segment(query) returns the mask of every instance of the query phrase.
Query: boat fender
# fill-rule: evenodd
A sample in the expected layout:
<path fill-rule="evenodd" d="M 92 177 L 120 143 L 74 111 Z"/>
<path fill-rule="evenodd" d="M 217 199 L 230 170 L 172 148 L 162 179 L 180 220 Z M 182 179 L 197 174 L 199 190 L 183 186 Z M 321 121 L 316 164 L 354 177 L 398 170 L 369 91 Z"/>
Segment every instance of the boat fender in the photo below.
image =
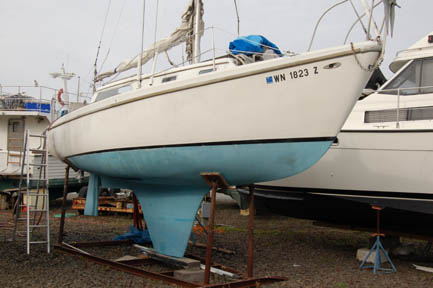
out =
<path fill-rule="evenodd" d="M 60 105 L 62 106 L 66 105 L 65 104 L 62 99 L 61 96 L 63 93 L 63 88 L 62 88 L 58 91 L 57 98 L 57 99 Z"/>

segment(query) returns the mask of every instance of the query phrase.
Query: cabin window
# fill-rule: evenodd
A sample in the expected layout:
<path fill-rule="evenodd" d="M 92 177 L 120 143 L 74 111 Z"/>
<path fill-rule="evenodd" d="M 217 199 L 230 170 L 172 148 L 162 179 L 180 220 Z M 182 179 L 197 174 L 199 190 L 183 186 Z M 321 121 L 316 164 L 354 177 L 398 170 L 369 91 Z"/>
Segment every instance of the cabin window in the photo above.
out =
<path fill-rule="evenodd" d="M 177 76 L 175 75 L 173 76 L 164 77 L 161 82 L 164 83 L 176 80 L 177 78 Z"/>
<path fill-rule="evenodd" d="M 428 87 L 433 85 L 433 58 L 428 59 L 423 59 L 415 60 L 408 66 L 382 90 L 389 90 L 387 91 L 380 91 L 380 93 L 397 95 L 398 93 L 397 89 L 401 89 L 399 94 L 403 96 L 408 95 L 412 95 L 426 93 L 433 93 L 433 87 Z"/>
<path fill-rule="evenodd" d="M 212 68 L 208 69 L 201 70 L 199 71 L 199 75 L 209 73 L 214 71 L 214 69 Z"/>
<path fill-rule="evenodd" d="M 99 92 L 98 93 L 98 94 L 95 101 L 100 101 L 104 99 L 106 99 L 119 94 L 127 92 L 132 90 L 132 89 L 131 85 L 124 85 L 126 86 L 117 87 L 106 90 Z"/>
<path fill-rule="evenodd" d="M 399 112 L 399 121 L 405 121 L 428 120 L 433 120 L 433 106 L 426 107 L 402 108 Z M 386 110 L 370 111 L 366 111 L 365 114 L 364 123 L 372 123 L 393 122 L 397 122 L 397 109 L 388 109 Z"/>
<path fill-rule="evenodd" d="M 421 89 L 421 93 L 433 93 L 433 58 L 429 58 L 431 59 L 427 59 L 423 60 L 422 73 L 421 83 L 421 87 L 426 87 Z"/>

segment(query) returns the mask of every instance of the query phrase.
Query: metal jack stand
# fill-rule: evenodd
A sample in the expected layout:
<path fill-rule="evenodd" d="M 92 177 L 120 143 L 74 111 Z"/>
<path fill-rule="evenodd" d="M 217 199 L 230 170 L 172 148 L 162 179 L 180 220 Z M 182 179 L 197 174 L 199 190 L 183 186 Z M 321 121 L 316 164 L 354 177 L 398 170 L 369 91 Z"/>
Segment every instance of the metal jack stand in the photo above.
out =
<path fill-rule="evenodd" d="M 133 208 L 134 206 L 133 215 L 133 226 L 140 230 L 144 230 L 148 228 L 146 228 L 146 224 L 143 220 L 138 207 L 138 200 L 135 194 L 133 192 Z"/>
<path fill-rule="evenodd" d="M 228 185 L 224 178 L 218 173 L 214 173 L 210 172 L 211 173 L 200 173 L 200 174 L 206 182 L 207 184 L 211 186 L 211 204 L 210 217 L 208 226 L 209 228 L 207 242 L 206 258 L 205 267 L 204 284 L 209 284 L 210 278 L 211 254 L 213 242 L 214 222 L 216 198 L 216 191 L 217 187 L 228 187 Z"/>
<path fill-rule="evenodd" d="M 60 244 L 63 242 L 64 232 L 65 217 L 66 209 L 66 201 L 68 192 L 69 178 L 70 165 L 67 165 L 65 169 L 64 192 L 63 190 L 62 205 L 61 216 L 59 229 L 58 240 L 58 244 Z"/>
<path fill-rule="evenodd" d="M 380 212 L 384 207 L 372 206 L 372 209 L 376 210 L 377 218 L 377 232 L 371 236 L 376 236 L 376 240 L 374 244 L 361 264 L 359 268 L 373 268 L 373 273 L 388 273 L 397 272 L 396 268 L 389 257 L 380 240 L 380 236 L 384 236 L 386 235 L 380 232 Z M 382 268 L 381 265 L 381 251 L 391 266 L 391 268 Z M 369 257 L 374 250 L 376 252 L 374 263 L 373 265 L 365 265 Z"/>
<path fill-rule="evenodd" d="M 254 185 L 249 185 L 250 194 L 248 232 L 248 251 L 247 274 L 247 279 L 239 281 L 241 283 L 226 283 L 228 287 L 258 287 L 258 286 L 279 281 L 285 281 L 288 279 L 281 277 L 274 277 L 270 276 L 259 278 L 253 278 L 253 263 L 254 241 Z M 229 187 L 228 183 L 220 173 L 216 172 L 202 172 L 200 174 L 205 181 L 211 188 L 211 207 L 209 223 L 208 239 L 207 244 L 205 272 L 203 285 L 206 287 L 214 286 L 209 285 L 211 260 L 211 253 L 213 242 L 213 233 L 215 213 L 216 197 L 216 188 L 226 189 Z M 247 286 L 234 286 L 240 284 Z M 248 281 L 254 284 L 248 285 Z"/>

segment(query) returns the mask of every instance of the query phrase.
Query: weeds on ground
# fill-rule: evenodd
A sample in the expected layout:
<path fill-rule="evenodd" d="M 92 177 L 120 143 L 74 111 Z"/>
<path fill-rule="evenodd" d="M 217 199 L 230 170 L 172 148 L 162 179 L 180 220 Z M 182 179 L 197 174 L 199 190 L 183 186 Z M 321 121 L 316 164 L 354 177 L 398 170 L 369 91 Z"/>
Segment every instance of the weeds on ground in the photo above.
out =
<path fill-rule="evenodd" d="M 348 288 L 349 286 L 343 282 L 337 282 L 334 287 L 337 288 Z"/>

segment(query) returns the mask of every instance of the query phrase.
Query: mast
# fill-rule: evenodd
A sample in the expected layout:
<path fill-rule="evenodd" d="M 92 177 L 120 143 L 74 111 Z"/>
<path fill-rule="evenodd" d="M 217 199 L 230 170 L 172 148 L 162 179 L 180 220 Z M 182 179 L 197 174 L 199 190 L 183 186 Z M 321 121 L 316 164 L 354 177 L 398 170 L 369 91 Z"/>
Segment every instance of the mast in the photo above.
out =
<path fill-rule="evenodd" d="M 200 27 L 201 11 L 202 9 L 201 4 L 201 0 L 194 0 L 195 3 L 194 8 L 195 6 L 194 21 L 194 35 L 195 35 L 194 39 L 193 54 L 193 63 L 199 63 L 200 61 L 200 53 L 201 55 L 200 46 L 200 37 L 201 39 L 200 32 L 201 34 Z"/>

